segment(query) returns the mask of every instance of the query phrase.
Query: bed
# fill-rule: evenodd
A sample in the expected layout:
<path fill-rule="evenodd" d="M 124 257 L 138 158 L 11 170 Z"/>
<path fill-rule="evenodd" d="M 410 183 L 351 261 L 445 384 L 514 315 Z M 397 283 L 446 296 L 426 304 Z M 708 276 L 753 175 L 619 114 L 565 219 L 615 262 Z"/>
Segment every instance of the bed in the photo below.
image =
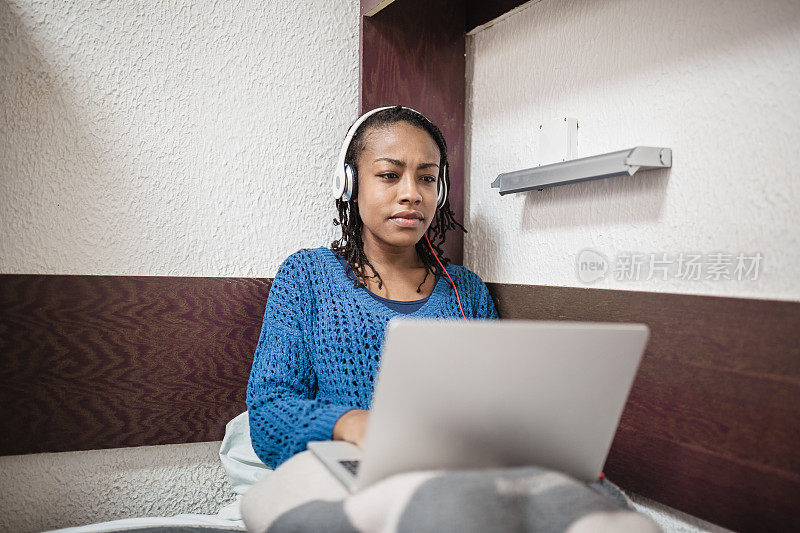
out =
<path fill-rule="evenodd" d="M 249 425 L 247 412 L 243 412 L 227 423 L 225 435 L 219 449 L 219 455 L 229 484 L 238 497 L 232 502 L 222 506 L 217 514 L 192 514 L 188 513 L 169 516 L 153 516 L 121 519 L 53 530 L 62 533 L 108 533 L 126 531 L 156 533 L 179 532 L 183 533 L 198 532 L 209 533 L 227 531 L 244 531 L 245 527 L 239 508 L 241 497 L 251 486 L 271 473 L 270 469 L 259 460 L 250 443 Z M 627 499 L 631 507 L 654 520 L 666 532 L 728 531 L 721 528 L 667 508 L 655 506 L 643 499 L 633 500 Z M 612 485 L 613 489 L 608 493 L 614 497 L 621 497 L 613 493 L 618 489 Z"/>

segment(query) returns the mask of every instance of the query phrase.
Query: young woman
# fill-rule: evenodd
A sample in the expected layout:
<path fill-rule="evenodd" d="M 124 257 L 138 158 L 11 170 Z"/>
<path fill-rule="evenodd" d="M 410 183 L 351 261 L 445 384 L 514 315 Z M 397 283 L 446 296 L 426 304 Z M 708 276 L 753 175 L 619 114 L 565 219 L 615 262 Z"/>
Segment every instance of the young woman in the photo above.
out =
<path fill-rule="evenodd" d="M 454 220 L 444 187 L 448 187 L 446 143 L 439 129 L 420 113 L 398 106 L 368 112 L 352 126 L 343 147 L 337 175 L 352 178 L 352 184 L 337 184 L 337 205 L 342 236 L 329 247 L 298 250 L 282 263 L 272 283 L 247 390 L 247 399 L 253 448 L 265 464 L 274 468 L 304 449 L 309 441 L 339 439 L 361 445 L 371 403 L 373 387 L 380 364 L 381 346 L 387 322 L 395 316 L 464 319 L 497 319 L 496 309 L 482 280 L 465 267 L 449 265 L 441 250 L 447 229 L 465 229 Z"/>
<path fill-rule="evenodd" d="M 498 524 L 518 524 L 523 519 L 532 525 L 529 530 L 563 531 L 580 516 L 594 510 L 618 510 L 624 506 L 553 471 L 527 471 L 527 479 L 517 470 L 510 470 L 507 478 L 467 487 L 457 471 L 448 490 L 423 491 L 427 472 L 399 474 L 352 496 L 305 448 L 309 441 L 340 439 L 362 445 L 381 355 L 381 346 L 388 321 L 397 316 L 462 319 L 497 319 L 497 313 L 484 283 L 477 275 L 440 257 L 446 230 L 463 227 L 455 221 L 447 199 L 446 144 L 438 128 L 419 113 L 399 106 L 370 111 L 350 128 L 340 156 L 335 191 L 342 236 L 329 247 L 299 250 L 282 263 L 272 284 L 247 391 L 252 446 L 264 463 L 277 469 L 246 492 L 240 507 L 248 531 L 312 531 L 392 530 L 403 517 L 420 516 L 423 522 L 405 529 L 477 531 L 498 530 Z M 657 526 L 638 514 L 593 513 L 569 530 L 578 533 L 601 531 L 658 531 Z M 492 521 L 492 517 L 452 522 L 461 515 L 454 511 L 485 499 L 505 509 L 508 522 Z M 539 481 L 554 491 L 544 495 L 503 492 L 495 486 L 538 487 Z M 413 514 L 402 511 L 413 501 Z"/>

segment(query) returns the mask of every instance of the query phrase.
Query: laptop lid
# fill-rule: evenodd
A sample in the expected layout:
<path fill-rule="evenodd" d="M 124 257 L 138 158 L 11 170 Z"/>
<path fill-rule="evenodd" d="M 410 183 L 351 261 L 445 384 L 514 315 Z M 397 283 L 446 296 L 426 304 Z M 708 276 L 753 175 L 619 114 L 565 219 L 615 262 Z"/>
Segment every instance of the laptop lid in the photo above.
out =
<path fill-rule="evenodd" d="M 649 335 L 649 328 L 643 324 L 511 320 L 491 321 L 419 320 L 397 317 L 388 324 L 362 460 L 356 482 L 358 489 L 396 473 L 418 470 L 484 468 L 535 465 L 558 470 L 587 481 L 598 478 L 606 458 Z"/>

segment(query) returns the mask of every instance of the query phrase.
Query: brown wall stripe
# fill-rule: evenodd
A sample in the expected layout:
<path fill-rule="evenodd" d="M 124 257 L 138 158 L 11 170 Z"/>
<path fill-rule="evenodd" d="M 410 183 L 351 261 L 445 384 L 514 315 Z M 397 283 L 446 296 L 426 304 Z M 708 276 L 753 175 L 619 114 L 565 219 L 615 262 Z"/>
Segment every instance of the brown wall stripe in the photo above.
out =
<path fill-rule="evenodd" d="M 226 422 L 245 409 L 244 393 L 269 289 L 268 279 L 88 276 L 0 275 L 0 411 L 0 455 L 221 440 Z"/>

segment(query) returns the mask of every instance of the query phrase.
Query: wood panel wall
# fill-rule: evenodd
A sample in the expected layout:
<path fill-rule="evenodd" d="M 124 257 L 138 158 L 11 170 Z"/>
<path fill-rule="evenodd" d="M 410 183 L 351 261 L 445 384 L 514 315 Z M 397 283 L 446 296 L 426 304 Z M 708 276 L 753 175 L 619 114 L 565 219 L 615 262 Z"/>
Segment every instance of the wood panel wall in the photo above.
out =
<path fill-rule="evenodd" d="M 245 409 L 245 389 L 270 284 L 268 279 L 82 276 L 0 275 L 0 455 L 66 451 L 221 440 L 226 422 Z"/>

